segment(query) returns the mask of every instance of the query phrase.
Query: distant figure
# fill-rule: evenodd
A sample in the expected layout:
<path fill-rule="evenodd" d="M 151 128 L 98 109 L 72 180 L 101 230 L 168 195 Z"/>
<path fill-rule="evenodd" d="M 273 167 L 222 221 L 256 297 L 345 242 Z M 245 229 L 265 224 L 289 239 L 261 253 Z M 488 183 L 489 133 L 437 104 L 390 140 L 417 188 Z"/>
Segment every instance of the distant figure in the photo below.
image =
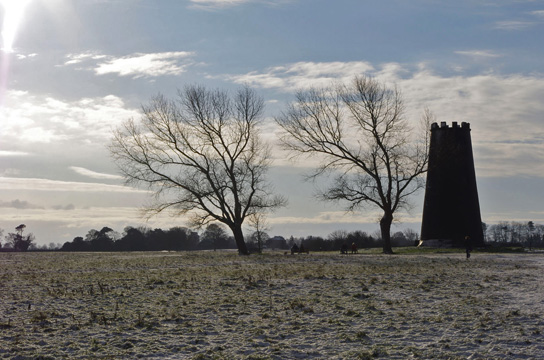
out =
<path fill-rule="evenodd" d="M 341 247 L 341 254 L 347 254 L 348 252 L 348 247 L 346 243 L 343 243 Z"/>
<path fill-rule="evenodd" d="M 291 249 L 291 253 L 292 255 L 299 252 L 299 248 L 296 243 L 294 244 L 293 245 Z"/>
<path fill-rule="evenodd" d="M 304 253 L 307 252 L 304 247 L 303 243 L 302 242 L 299 250 L 300 253 Z"/>
<path fill-rule="evenodd" d="M 467 235 L 464 240 L 464 244 L 466 252 L 466 258 L 468 259 L 470 258 L 470 254 L 472 250 L 471 237 Z"/>
<path fill-rule="evenodd" d="M 357 246 L 354 242 L 353 242 L 351 246 L 351 253 L 354 254 L 358 253 Z"/>

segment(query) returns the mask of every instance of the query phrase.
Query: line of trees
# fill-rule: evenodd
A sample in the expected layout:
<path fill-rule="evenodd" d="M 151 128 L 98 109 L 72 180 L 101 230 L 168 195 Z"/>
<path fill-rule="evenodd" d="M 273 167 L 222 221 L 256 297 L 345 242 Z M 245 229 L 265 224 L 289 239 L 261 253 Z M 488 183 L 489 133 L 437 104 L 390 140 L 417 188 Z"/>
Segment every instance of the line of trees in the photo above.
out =
<path fill-rule="evenodd" d="M 303 243 L 305 249 L 311 251 L 339 251 L 343 245 L 347 245 L 350 249 L 353 243 L 358 249 L 375 248 L 383 248 L 383 240 L 380 236 L 382 232 L 378 231 L 373 235 L 366 232 L 357 230 L 350 232 L 342 230 L 336 230 L 331 233 L 325 238 L 318 236 L 311 236 L 296 238 L 291 237 L 287 242 L 287 248 L 292 247 L 295 243 L 299 246 Z M 406 229 L 403 231 L 398 231 L 391 234 L 390 238 L 391 246 L 400 247 L 414 246 L 418 240 L 418 233 L 411 229 Z"/>
<path fill-rule="evenodd" d="M 174 227 L 167 230 L 127 226 L 121 234 L 108 227 L 104 227 L 100 230 L 91 229 L 84 237 L 75 237 L 72 241 L 66 242 L 62 245 L 54 243 L 38 246 L 32 233 L 24 235 L 25 224 L 18 225 L 15 233 L 8 233 L 4 238 L 4 244 L 0 243 L 0 249 L 4 251 L 23 251 L 32 250 L 45 251 L 49 250 L 74 251 L 160 251 L 164 250 L 177 251 L 230 249 L 238 249 L 233 236 L 229 236 L 224 226 L 212 222 L 201 234 L 185 227 Z M 288 250 L 295 244 L 304 246 L 308 251 L 338 251 L 344 243 L 349 246 L 354 243 L 358 249 L 384 247 L 380 231 L 369 234 L 363 231 L 353 231 L 337 230 L 330 233 L 327 237 L 313 236 L 285 238 L 281 236 L 271 237 L 262 229 L 253 231 L 245 240 L 250 253 L 259 253 L 264 249 L 273 249 Z M 482 224 L 488 246 L 517 246 L 529 248 L 544 248 L 544 225 L 530 221 L 526 223 L 502 221 L 492 225 Z M 392 246 L 397 247 L 412 246 L 419 242 L 419 234 L 412 229 L 408 228 L 404 230 L 392 233 L 390 239 Z M 0 228 L 0 239 L 4 231 Z"/>
<path fill-rule="evenodd" d="M 174 227 L 168 230 L 156 229 L 151 229 L 143 227 L 126 227 L 122 235 L 108 227 L 104 227 L 100 230 L 91 229 L 84 237 L 75 237 L 73 241 L 64 243 L 60 250 L 65 251 L 150 251 L 173 250 L 177 251 L 186 250 L 192 250 L 196 249 L 199 242 L 199 238 L 198 234 L 184 227 Z"/>
<path fill-rule="evenodd" d="M 126 227 L 121 234 L 108 227 L 104 227 L 100 230 L 91 229 L 84 238 L 80 236 L 64 244 L 59 250 L 64 251 L 177 251 L 237 249 L 237 245 L 233 236 L 229 236 L 225 227 L 219 224 L 212 223 L 200 234 L 185 227 L 174 227 L 168 230 L 154 229 L 143 227 Z M 291 236 L 288 240 L 281 236 L 270 237 L 265 231 L 254 231 L 245 241 L 250 253 L 259 253 L 264 249 L 274 249 L 285 250 L 290 249 L 294 244 L 303 245 L 308 251 L 338 251 L 343 244 L 349 245 L 354 244 L 359 248 L 366 248 L 383 247 L 383 242 L 378 233 L 371 235 L 363 231 L 351 231 L 338 230 L 331 233 L 325 238 L 318 236 L 295 237 Z M 395 232 L 391 237 L 391 241 L 394 246 L 413 246 L 419 235 L 411 229 L 407 229 L 402 232 Z"/>
<path fill-rule="evenodd" d="M 167 230 L 138 227 L 126 227 L 121 234 L 108 227 L 103 227 L 100 231 L 92 229 L 83 237 L 76 237 L 70 242 L 66 242 L 59 250 L 66 251 L 160 251 L 164 250 L 177 251 L 231 249 L 237 249 L 236 241 L 233 236 L 228 234 L 227 230 L 222 224 L 212 223 L 200 234 L 186 227 L 174 227 Z M 344 243 L 349 246 L 354 243 L 359 249 L 383 247 L 383 241 L 380 230 L 371 234 L 358 230 L 350 232 L 343 230 L 337 230 L 332 232 L 326 237 L 317 236 L 293 237 L 286 239 L 281 236 L 270 237 L 267 232 L 260 230 L 255 230 L 245 240 L 249 252 L 258 253 L 265 249 L 278 249 L 285 250 L 289 249 L 295 244 L 299 245 L 304 244 L 304 248 L 310 251 L 338 251 Z M 530 221 L 526 223 L 502 221 L 496 224 L 490 225 L 483 224 L 487 245 L 498 246 L 520 246 L 530 248 L 539 248 L 544 247 L 544 226 Z M 404 230 L 392 233 L 390 237 L 391 245 L 395 247 L 415 246 L 419 241 L 419 234 L 410 227 Z M 51 243 L 49 250 L 55 249 Z"/>
<path fill-rule="evenodd" d="M 16 232 L 12 233 L 8 233 L 5 237 L 5 242 L 3 248 L 4 250 L 17 251 L 26 251 L 30 249 L 34 246 L 35 240 L 35 236 L 31 233 L 24 235 L 24 231 L 26 227 L 25 224 L 21 224 L 15 228 Z M 0 229 L 0 238 L 3 233 L 3 229 Z M 2 248 L 2 244 L 0 242 L 0 248 Z"/>
<path fill-rule="evenodd" d="M 540 224 L 536 224 L 532 221 L 525 223 L 514 221 L 509 222 L 505 221 L 502 221 L 498 223 L 488 226 L 484 225 L 484 234 L 486 234 L 486 243 L 490 245 L 509 246 L 521 246 L 529 248 L 537 247 L 541 248 L 544 247 L 544 225 Z"/>
<path fill-rule="evenodd" d="M 165 230 L 157 228 L 153 229 L 145 227 L 126 227 L 122 234 L 115 231 L 108 227 L 104 227 L 100 230 L 91 229 L 84 237 L 79 236 L 68 242 L 65 242 L 59 250 L 64 251 L 180 251 L 205 250 L 234 249 L 238 248 L 234 236 L 229 236 L 224 226 L 216 223 L 211 223 L 206 227 L 204 231 L 200 234 L 186 227 L 175 227 Z M 254 253 L 257 245 L 253 246 L 251 239 L 256 238 L 255 232 L 248 242 L 252 245 L 251 249 Z"/>

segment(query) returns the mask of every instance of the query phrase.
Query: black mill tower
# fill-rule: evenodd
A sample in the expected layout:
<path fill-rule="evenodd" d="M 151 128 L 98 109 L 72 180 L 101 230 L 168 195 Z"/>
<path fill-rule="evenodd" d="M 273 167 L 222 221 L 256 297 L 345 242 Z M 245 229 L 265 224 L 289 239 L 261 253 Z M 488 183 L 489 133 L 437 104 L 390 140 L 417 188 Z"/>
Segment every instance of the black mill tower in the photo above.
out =
<path fill-rule="evenodd" d="M 470 236 L 473 246 L 484 246 L 484 241 L 473 156 L 469 123 L 463 122 L 460 127 L 457 122 L 453 122 L 451 128 L 443 121 L 440 126 L 436 123 L 431 124 L 431 132 L 427 178 L 425 192 L 421 233 L 421 238 L 423 246 L 436 246 L 440 247 L 463 246 L 465 236 Z"/>

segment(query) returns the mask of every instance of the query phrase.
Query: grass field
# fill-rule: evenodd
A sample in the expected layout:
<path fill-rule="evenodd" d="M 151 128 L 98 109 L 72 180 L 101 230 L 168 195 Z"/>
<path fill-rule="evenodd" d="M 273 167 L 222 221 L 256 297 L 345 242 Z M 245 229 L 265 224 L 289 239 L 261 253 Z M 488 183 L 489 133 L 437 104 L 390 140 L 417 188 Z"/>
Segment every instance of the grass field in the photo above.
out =
<path fill-rule="evenodd" d="M 279 252 L 241 257 L 231 252 L 145 253 L 0 253 L 0 359 L 376 359 L 468 359 L 539 359 L 544 352 L 544 254 L 476 253 L 467 261 L 461 252 L 412 251 L 390 256 L 369 252 L 350 256 L 328 253 L 290 256 Z"/>

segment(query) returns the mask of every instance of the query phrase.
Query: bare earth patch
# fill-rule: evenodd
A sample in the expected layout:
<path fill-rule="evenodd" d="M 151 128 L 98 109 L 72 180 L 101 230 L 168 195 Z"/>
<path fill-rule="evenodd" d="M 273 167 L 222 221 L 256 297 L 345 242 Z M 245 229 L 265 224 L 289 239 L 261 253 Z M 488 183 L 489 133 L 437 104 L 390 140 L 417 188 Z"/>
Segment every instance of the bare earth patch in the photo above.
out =
<path fill-rule="evenodd" d="M 389 256 L 367 254 L 344 256 L 329 253 L 292 256 L 280 253 L 243 257 L 227 252 L 192 252 L 188 253 L 0 253 L 0 358 L 5 359 L 299 359 L 408 359 L 538 359 L 544 354 L 544 254 L 476 254 L 468 261 L 460 254 L 397 255 Z"/>

